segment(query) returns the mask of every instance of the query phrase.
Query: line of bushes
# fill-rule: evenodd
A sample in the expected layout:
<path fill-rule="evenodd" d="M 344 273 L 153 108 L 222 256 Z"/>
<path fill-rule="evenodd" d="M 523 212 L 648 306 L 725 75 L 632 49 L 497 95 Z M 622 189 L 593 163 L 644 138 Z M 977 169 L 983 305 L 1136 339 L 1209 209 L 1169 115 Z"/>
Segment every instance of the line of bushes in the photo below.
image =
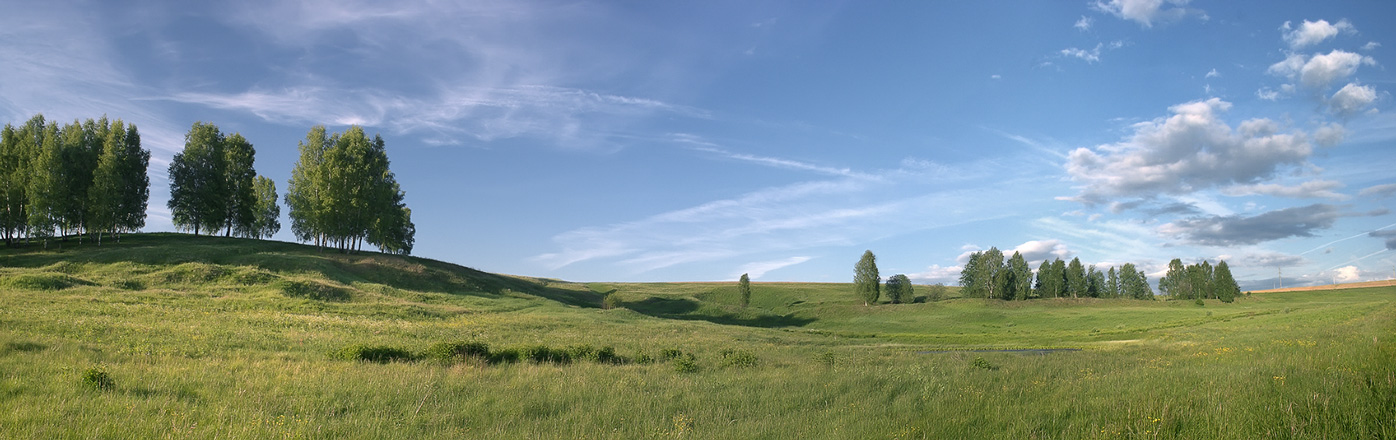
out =
<path fill-rule="evenodd" d="M 660 350 L 658 357 L 653 357 L 642 351 L 630 357 L 619 355 L 613 347 L 607 346 L 597 348 L 586 344 L 555 347 L 540 344 L 492 349 L 484 342 L 442 342 L 431 345 L 419 353 L 403 348 L 384 345 L 354 344 L 336 351 L 333 356 L 340 359 L 382 363 L 428 361 L 450 364 L 474 362 L 492 365 L 526 362 L 534 364 L 548 364 L 563 365 L 580 362 L 615 365 L 632 364 L 650 364 L 656 362 L 667 362 L 673 364 L 676 370 L 682 372 L 697 372 L 696 355 L 674 348 Z M 757 357 L 750 352 L 729 350 L 722 351 L 723 363 L 728 366 L 749 367 L 757 365 Z"/>

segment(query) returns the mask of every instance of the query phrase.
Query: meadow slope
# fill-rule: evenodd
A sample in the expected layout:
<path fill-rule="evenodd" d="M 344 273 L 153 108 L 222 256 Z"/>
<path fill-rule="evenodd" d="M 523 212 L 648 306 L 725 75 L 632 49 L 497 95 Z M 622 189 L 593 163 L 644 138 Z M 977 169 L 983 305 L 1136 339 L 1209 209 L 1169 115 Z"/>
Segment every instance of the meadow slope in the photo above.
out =
<path fill-rule="evenodd" d="M 372 254 L 347 255 L 289 243 L 166 234 L 136 234 L 99 247 L 70 241 L 46 251 L 35 244 L 0 250 L 0 432 L 6 438 L 458 438 L 1396 438 L 1396 287 L 1251 295 L 1231 304 L 1093 299 L 1010 302 L 955 298 L 905 304 L 864 306 L 847 284 L 755 283 L 751 307 L 739 308 L 735 283 L 580 283 L 492 274 L 438 261 Z M 438 356 L 442 343 L 480 343 L 492 356 Z M 574 360 L 529 361 L 542 347 L 576 355 Z M 985 350 L 1067 348 L 1080 351 L 1004 352 Z M 610 346 L 617 357 L 598 356 Z"/>

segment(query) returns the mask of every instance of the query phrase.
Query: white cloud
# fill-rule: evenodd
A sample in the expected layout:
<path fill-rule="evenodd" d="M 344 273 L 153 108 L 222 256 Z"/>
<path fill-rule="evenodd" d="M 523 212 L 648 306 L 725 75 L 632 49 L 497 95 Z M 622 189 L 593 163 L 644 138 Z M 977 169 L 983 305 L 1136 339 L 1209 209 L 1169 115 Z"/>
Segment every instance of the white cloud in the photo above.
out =
<path fill-rule="evenodd" d="M 1272 64 L 1266 71 L 1271 74 L 1297 80 L 1306 87 L 1317 90 L 1325 90 L 1333 83 L 1347 78 L 1355 74 L 1360 65 L 1376 65 L 1376 61 L 1370 57 L 1335 49 L 1327 54 L 1318 54 L 1308 57 L 1301 54 L 1289 54 L 1285 60 Z"/>
<path fill-rule="evenodd" d="M 1374 50 L 1382 45 L 1375 41 L 1370 41 L 1362 46 L 1360 50 L 1369 51 Z"/>
<path fill-rule="evenodd" d="M 919 273 L 907 274 L 908 278 L 915 282 L 927 284 L 942 283 L 948 285 L 954 285 L 958 283 L 960 273 L 964 268 L 961 266 L 954 266 L 944 267 L 937 265 L 931 265 L 926 270 Z"/>
<path fill-rule="evenodd" d="M 1386 184 L 1377 185 L 1365 188 L 1360 191 L 1358 195 L 1365 196 L 1390 197 L 1389 196 L 1396 195 L 1396 183 Z"/>
<path fill-rule="evenodd" d="M 748 274 L 749 278 L 753 280 L 759 279 L 769 272 L 809 261 L 812 257 L 800 256 L 777 260 L 756 262 L 749 263 L 743 266 L 734 278 L 738 277 L 742 273 Z"/>
<path fill-rule="evenodd" d="M 1349 196 L 1332 191 L 1344 186 L 1341 182 L 1329 180 L 1315 180 L 1304 182 L 1296 186 L 1288 186 L 1277 184 L 1262 184 L 1240 185 L 1224 188 L 1220 191 L 1226 195 L 1233 196 L 1264 195 L 1293 198 L 1324 198 L 1336 200 L 1346 200 Z"/>
<path fill-rule="evenodd" d="M 1085 31 L 1090 29 L 1093 23 L 1093 21 L 1090 17 L 1082 16 L 1079 20 L 1075 22 L 1074 27 L 1082 31 Z"/>
<path fill-rule="evenodd" d="M 1319 145 L 1325 147 L 1330 147 L 1335 146 L 1342 142 L 1346 137 L 1346 130 L 1342 125 L 1335 123 L 1330 123 L 1321 126 L 1315 130 L 1313 137 L 1314 141 Z"/>
<path fill-rule="evenodd" d="M 1361 271 L 1355 266 L 1350 265 L 1333 270 L 1333 275 L 1334 279 L 1339 282 L 1351 282 L 1359 280 L 1361 276 Z"/>
<path fill-rule="evenodd" d="M 1219 77 L 1222 75 L 1216 70 L 1218 69 L 1212 68 L 1205 76 L 1205 78 L 1210 78 Z"/>
<path fill-rule="evenodd" d="M 1123 19 L 1131 20 L 1139 23 L 1146 28 L 1151 27 L 1156 23 L 1161 23 L 1175 21 L 1185 16 L 1190 12 L 1184 7 L 1189 0 L 1109 0 L 1107 1 L 1098 1 L 1092 6 L 1097 10 L 1111 14 Z"/>
<path fill-rule="evenodd" d="M 1256 95 L 1259 98 L 1263 100 L 1273 101 L 1277 101 L 1280 96 L 1279 92 L 1269 88 L 1262 88 L 1257 90 Z"/>
<path fill-rule="evenodd" d="M 1329 102 L 1332 110 L 1337 114 L 1341 116 L 1350 116 L 1362 112 L 1371 106 L 1377 100 L 1377 95 L 1376 91 L 1373 87 L 1360 85 L 1353 83 L 1349 83 L 1333 95 Z"/>
<path fill-rule="evenodd" d="M 1006 256 L 1010 256 L 1015 252 L 1020 253 L 1024 259 L 1035 266 L 1043 260 L 1052 258 L 1067 259 L 1072 253 L 1065 244 L 1059 240 L 1036 240 L 1028 241 L 1012 249 L 1003 251 Z"/>
<path fill-rule="evenodd" d="M 1294 49 L 1299 49 L 1319 43 L 1335 36 L 1340 32 L 1350 33 L 1356 33 L 1356 29 L 1344 18 L 1335 24 L 1331 24 L 1325 20 L 1320 20 L 1313 22 L 1306 20 L 1297 27 L 1291 29 L 1291 22 L 1287 21 L 1281 26 L 1281 30 L 1285 31 L 1283 35 L 1284 40 Z"/>
<path fill-rule="evenodd" d="M 1236 131 L 1222 121 L 1219 114 L 1229 109 L 1231 104 L 1218 98 L 1212 98 L 1205 101 L 1194 101 L 1171 107 L 1172 116 L 1135 124 L 1133 136 L 1121 142 L 1091 148 L 1078 148 L 1070 153 L 1066 168 L 1071 179 L 1083 185 L 1079 195 L 1068 199 L 1090 204 L 1101 203 L 1111 198 L 1125 196 L 1153 196 L 1161 193 L 1179 195 L 1222 185 L 1254 183 L 1274 176 L 1282 166 L 1302 164 L 1311 153 L 1312 147 L 1303 133 L 1278 133 L 1276 123 L 1263 119 L 1245 121 Z"/>
<path fill-rule="evenodd" d="M 1103 50 L 1112 50 L 1122 48 L 1125 44 L 1123 41 L 1117 40 L 1109 43 L 1098 43 L 1092 50 L 1087 50 L 1074 47 L 1060 50 L 1059 54 L 1064 57 L 1078 58 L 1092 64 L 1099 61 Z"/>

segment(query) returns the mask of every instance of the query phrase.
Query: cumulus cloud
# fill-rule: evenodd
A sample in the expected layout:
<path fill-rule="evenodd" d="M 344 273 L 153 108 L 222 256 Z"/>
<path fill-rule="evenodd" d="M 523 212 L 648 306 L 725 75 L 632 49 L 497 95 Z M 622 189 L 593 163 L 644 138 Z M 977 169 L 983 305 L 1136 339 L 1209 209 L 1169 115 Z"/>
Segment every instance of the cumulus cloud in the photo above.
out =
<path fill-rule="evenodd" d="M 1219 114 L 1229 109 L 1231 104 L 1218 98 L 1212 98 L 1205 101 L 1194 101 L 1171 107 L 1172 116 L 1134 124 L 1134 135 L 1122 142 L 1090 148 L 1078 148 L 1069 154 L 1066 168 L 1071 179 L 1083 185 L 1080 195 L 1066 199 L 1091 204 L 1101 203 L 1115 197 L 1152 197 L 1158 194 L 1184 194 L 1213 187 L 1235 184 L 1251 184 L 1273 177 L 1282 166 L 1302 164 L 1313 150 L 1304 133 L 1280 133 L 1278 124 L 1267 119 L 1247 120 L 1234 129 L 1220 119 Z"/>
<path fill-rule="evenodd" d="M 1344 117 L 1353 115 L 1361 112 L 1370 107 L 1377 98 L 1376 90 L 1370 86 L 1365 86 L 1354 83 L 1349 83 L 1333 95 L 1329 102 L 1330 108 L 1337 114 Z"/>
<path fill-rule="evenodd" d="M 1333 274 L 1334 279 L 1338 282 L 1353 282 L 1359 280 L 1362 274 L 1360 270 L 1355 266 L 1351 265 L 1334 269 Z"/>
<path fill-rule="evenodd" d="M 1233 196 L 1264 195 L 1292 198 L 1325 198 L 1337 200 L 1346 200 L 1349 196 L 1332 191 L 1344 186 L 1341 182 L 1329 180 L 1315 180 L 1302 183 L 1296 186 L 1288 186 L 1277 184 L 1262 184 L 1240 185 L 1224 188 L 1221 192 L 1226 195 Z"/>
<path fill-rule="evenodd" d="M 1081 31 L 1085 31 L 1090 29 L 1093 23 L 1092 19 L 1083 15 L 1073 26 Z"/>
<path fill-rule="evenodd" d="M 1036 240 L 1028 241 L 1010 250 L 1003 251 L 1006 256 L 1011 256 L 1014 252 L 1018 252 L 1027 262 L 1039 262 L 1046 259 L 1055 258 L 1065 259 L 1071 255 L 1071 252 L 1064 243 L 1059 240 Z"/>
<path fill-rule="evenodd" d="M 1313 231 L 1330 228 L 1342 214 L 1337 206 L 1326 204 L 1314 204 L 1306 206 L 1287 208 L 1248 217 L 1238 215 L 1224 216 L 1197 217 L 1179 220 L 1159 226 L 1159 232 L 1164 235 L 1175 237 L 1192 244 L 1215 246 L 1247 245 L 1291 237 L 1313 237 Z"/>
<path fill-rule="evenodd" d="M 1190 11 L 1184 7 L 1189 0 L 1109 0 L 1107 1 L 1098 1 L 1093 5 L 1094 9 L 1117 16 L 1122 19 L 1134 21 L 1145 27 L 1151 27 L 1156 23 L 1164 23 L 1178 20 L 1186 16 Z"/>
<path fill-rule="evenodd" d="M 1316 54 L 1310 57 L 1298 53 L 1288 55 L 1285 60 L 1273 64 L 1267 69 L 1268 73 L 1294 80 L 1307 87 L 1316 90 L 1325 90 L 1334 83 L 1352 76 L 1361 65 L 1376 65 L 1375 59 L 1350 52 L 1335 49 L 1327 54 Z"/>
<path fill-rule="evenodd" d="M 1358 195 L 1366 196 L 1389 197 L 1396 193 L 1396 183 L 1391 184 L 1385 184 L 1377 185 L 1365 188 L 1360 191 Z"/>
<path fill-rule="evenodd" d="M 937 265 L 933 265 L 928 267 L 925 271 L 919 273 L 907 274 L 908 278 L 916 282 L 931 284 L 936 283 L 952 284 L 956 283 L 963 268 L 962 266 L 952 266 L 944 267 Z"/>
<path fill-rule="evenodd" d="M 1284 40 L 1294 49 L 1299 49 L 1319 43 L 1327 39 L 1334 37 L 1340 32 L 1351 34 L 1356 33 L 1356 29 L 1345 18 L 1332 25 L 1327 20 L 1320 20 L 1313 22 L 1306 20 L 1297 27 L 1291 26 L 1291 22 L 1287 21 L 1281 26 Z"/>
<path fill-rule="evenodd" d="M 1342 142 L 1346 136 L 1346 131 L 1344 127 L 1336 123 L 1332 123 L 1321 126 L 1314 131 L 1313 138 L 1318 145 L 1325 147 L 1332 147 Z"/>

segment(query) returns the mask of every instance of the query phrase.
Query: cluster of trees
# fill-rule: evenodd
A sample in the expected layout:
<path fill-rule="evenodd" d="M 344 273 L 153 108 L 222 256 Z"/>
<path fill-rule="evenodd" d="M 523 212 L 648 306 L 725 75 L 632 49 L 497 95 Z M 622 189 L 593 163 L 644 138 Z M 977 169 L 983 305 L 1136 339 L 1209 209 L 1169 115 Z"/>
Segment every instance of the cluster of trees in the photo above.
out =
<path fill-rule="evenodd" d="M 171 211 L 173 224 L 178 228 L 193 231 L 196 235 L 204 231 L 214 235 L 221 229 L 226 236 L 258 238 L 270 237 L 280 230 L 280 213 L 274 181 L 255 173 L 255 147 L 238 133 L 226 136 L 213 123 L 195 122 L 187 134 L 184 150 L 175 155 L 169 167 L 171 196 L 167 205 Z"/>
<path fill-rule="evenodd" d="M 1167 273 L 1159 282 L 1159 288 L 1165 294 L 1176 299 L 1218 299 L 1224 302 L 1231 302 L 1241 293 L 1239 287 L 1233 277 L 1226 262 L 1222 260 L 1214 267 L 1205 260 L 1201 263 L 1184 266 L 1180 259 L 1174 258 L 1169 264 Z"/>
<path fill-rule="evenodd" d="M 988 250 L 973 253 L 962 270 L 959 282 L 965 297 L 987 298 L 1009 300 L 1021 300 L 1033 298 L 1047 298 L 1072 297 L 1153 299 L 1153 293 L 1145 274 L 1132 264 L 1125 264 L 1117 271 L 1113 266 L 1103 273 L 1093 265 L 1085 266 L 1075 257 L 1068 263 L 1058 258 L 1043 261 L 1035 274 L 1020 253 L 1016 252 L 1005 262 L 1002 251 L 992 247 Z"/>
<path fill-rule="evenodd" d="M 343 133 L 328 134 L 324 126 L 312 127 L 299 146 L 299 158 L 293 170 L 286 196 L 292 230 L 298 240 L 315 243 L 320 246 L 333 246 L 342 251 L 360 250 L 364 241 L 388 253 L 409 254 L 414 243 L 415 227 L 411 221 L 411 211 L 404 203 L 405 196 L 390 169 L 383 139 L 376 134 L 371 140 L 360 127 L 354 126 Z"/>
<path fill-rule="evenodd" d="M 885 291 L 890 302 L 894 304 L 913 301 L 914 288 L 909 278 L 903 274 L 894 275 L 888 278 L 884 287 L 876 263 L 876 256 L 868 249 L 855 265 L 854 288 L 858 297 L 864 300 L 866 306 L 878 301 L 883 291 Z"/>
<path fill-rule="evenodd" d="M 8 245 L 20 240 L 42 239 L 46 248 L 49 238 L 58 237 L 93 235 L 99 245 L 104 234 L 114 234 L 138 230 L 144 226 L 149 193 L 147 170 L 151 152 L 141 148 L 139 132 L 134 124 L 125 124 L 122 120 L 110 121 L 105 117 L 62 125 L 46 121 L 40 113 L 18 128 L 7 123 L 0 134 L 0 232 Z"/>

